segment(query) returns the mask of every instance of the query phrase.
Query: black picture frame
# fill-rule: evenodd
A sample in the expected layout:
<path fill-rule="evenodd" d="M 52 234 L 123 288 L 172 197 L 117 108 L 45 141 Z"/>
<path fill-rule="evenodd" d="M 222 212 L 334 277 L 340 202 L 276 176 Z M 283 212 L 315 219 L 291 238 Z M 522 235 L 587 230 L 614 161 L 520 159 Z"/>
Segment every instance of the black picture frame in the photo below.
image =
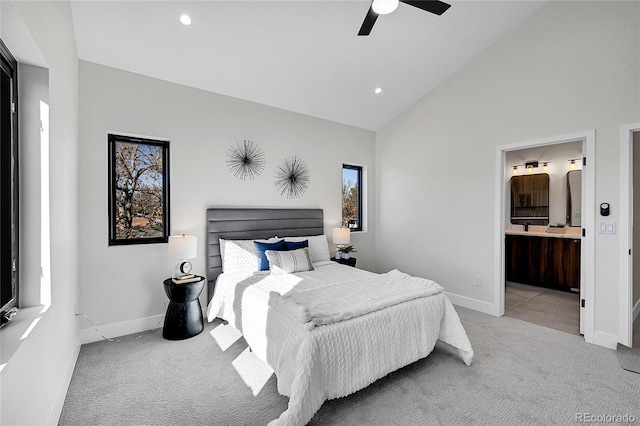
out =
<path fill-rule="evenodd" d="M 109 246 L 158 243 L 167 243 L 170 227 L 169 178 L 169 142 L 115 134 L 108 134 L 109 180 L 108 188 Z"/>

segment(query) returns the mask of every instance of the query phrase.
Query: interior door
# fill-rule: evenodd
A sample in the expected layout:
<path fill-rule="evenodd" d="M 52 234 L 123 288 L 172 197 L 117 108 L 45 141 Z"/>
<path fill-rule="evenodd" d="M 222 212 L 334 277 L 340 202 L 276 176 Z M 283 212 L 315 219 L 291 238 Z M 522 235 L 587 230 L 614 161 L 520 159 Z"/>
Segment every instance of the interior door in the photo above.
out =
<path fill-rule="evenodd" d="M 634 324 L 633 309 L 639 297 L 640 285 L 640 258 L 637 254 L 640 249 L 640 224 L 637 217 L 640 212 L 640 190 L 635 190 L 640 187 L 640 131 L 634 133 L 631 141 L 632 161 L 630 170 L 631 178 L 630 192 L 629 196 L 631 200 L 630 205 L 631 206 L 630 223 L 631 228 L 629 245 L 631 248 L 629 263 L 629 274 L 631 290 L 631 299 L 628 306 L 629 312 L 628 316 L 629 320 L 628 347 L 633 347 L 633 328 Z"/>
<path fill-rule="evenodd" d="M 580 306 L 579 310 L 580 334 L 584 336 L 585 332 L 585 309 L 586 285 L 586 260 L 587 256 L 586 251 L 586 245 L 583 240 L 580 245 Z M 588 207 L 585 205 L 587 198 L 586 190 L 585 173 L 581 173 L 581 212 L 585 212 Z M 581 235 L 584 236 L 586 224 L 581 219 Z M 582 151 L 584 157 L 586 150 L 586 141 L 583 141 Z M 583 169 L 588 167 L 583 160 Z"/>

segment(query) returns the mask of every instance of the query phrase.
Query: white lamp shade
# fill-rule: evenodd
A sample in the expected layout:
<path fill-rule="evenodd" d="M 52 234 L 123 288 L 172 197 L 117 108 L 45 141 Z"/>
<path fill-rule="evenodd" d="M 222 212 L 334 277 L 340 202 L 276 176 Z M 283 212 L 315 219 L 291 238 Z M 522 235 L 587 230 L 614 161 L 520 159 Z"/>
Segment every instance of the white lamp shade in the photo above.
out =
<path fill-rule="evenodd" d="M 172 259 L 192 259 L 197 257 L 197 237 L 193 236 L 188 236 L 183 234 L 182 236 L 170 236 L 168 243 L 168 256 Z"/>
<path fill-rule="evenodd" d="M 334 244 L 342 245 L 345 244 L 349 244 L 350 242 L 350 229 L 345 227 L 341 228 L 333 228 L 332 233 L 332 240 Z"/>

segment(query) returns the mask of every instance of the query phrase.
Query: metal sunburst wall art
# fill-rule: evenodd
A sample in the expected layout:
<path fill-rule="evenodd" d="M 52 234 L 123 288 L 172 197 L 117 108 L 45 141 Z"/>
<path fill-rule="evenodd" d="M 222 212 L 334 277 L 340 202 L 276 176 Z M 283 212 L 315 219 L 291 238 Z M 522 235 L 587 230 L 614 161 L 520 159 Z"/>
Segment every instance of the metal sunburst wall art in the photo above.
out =
<path fill-rule="evenodd" d="M 235 177 L 244 180 L 248 178 L 252 180 L 260 175 L 265 168 L 266 158 L 264 153 L 260 147 L 252 141 L 248 140 L 244 140 L 242 144 L 239 143 L 235 146 L 230 147 L 227 156 L 227 165 Z"/>
<path fill-rule="evenodd" d="M 286 158 L 278 167 L 275 174 L 275 181 L 274 183 L 281 195 L 285 196 L 290 199 L 297 198 L 303 195 L 309 187 L 310 179 L 310 172 L 306 163 L 298 157 Z"/>

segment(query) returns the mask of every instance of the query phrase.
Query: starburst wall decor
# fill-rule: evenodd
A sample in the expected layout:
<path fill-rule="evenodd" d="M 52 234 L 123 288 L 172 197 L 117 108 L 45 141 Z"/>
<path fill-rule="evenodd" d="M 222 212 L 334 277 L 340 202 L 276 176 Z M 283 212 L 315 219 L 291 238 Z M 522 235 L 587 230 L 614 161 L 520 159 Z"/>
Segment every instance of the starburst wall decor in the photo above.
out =
<path fill-rule="evenodd" d="M 308 188 L 310 181 L 310 172 L 306 163 L 302 159 L 295 157 L 285 159 L 278 167 L 275 174 L 275 181 L 274 183 L 281 195 L 285 196 L 290 199 L 302 196 Z"/>
<path fill-rule="evenodd" d="M 252 180 L 260 175 L 264 169 L 266 161 L 264 151 L 252 141 L 248 140 L 244 140 L 242 145 L 239 143 L 235 146 L 230 147 L 227 156 L 227 165 L 235 177 L 244 180 L 248 178 Z"/>

